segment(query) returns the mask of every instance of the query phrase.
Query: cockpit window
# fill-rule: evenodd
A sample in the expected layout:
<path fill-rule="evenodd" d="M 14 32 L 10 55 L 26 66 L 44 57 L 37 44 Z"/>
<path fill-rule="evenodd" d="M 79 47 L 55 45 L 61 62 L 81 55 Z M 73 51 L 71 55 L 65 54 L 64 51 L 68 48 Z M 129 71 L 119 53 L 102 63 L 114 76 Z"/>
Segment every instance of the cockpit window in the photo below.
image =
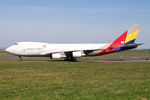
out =
<path fill-rule="evenodd" d="M 14 45 L 18 45 L 18 43 L 14 43 Z"/>

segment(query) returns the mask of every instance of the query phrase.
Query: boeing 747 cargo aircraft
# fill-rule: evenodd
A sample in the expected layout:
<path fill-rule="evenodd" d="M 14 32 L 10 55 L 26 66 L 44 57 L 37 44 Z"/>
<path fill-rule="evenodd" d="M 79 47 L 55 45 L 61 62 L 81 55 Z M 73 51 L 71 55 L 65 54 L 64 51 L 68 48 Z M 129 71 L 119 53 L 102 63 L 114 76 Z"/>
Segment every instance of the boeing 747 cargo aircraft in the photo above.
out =
<path fill-rule="evenodd" d="M 49 57 L 53 59 L 65 58 L 65 60 L 70 61 L 75 61 L 75 58 L 90 56 L 99 56 L 103 55 L 117 52 L 126 50 L 131 49 L 138 47 L 141 43 L 139 44 L 135 43 L 135 40 L 139 31 L 141 25 L 133 25 L 132 27 L 127 30 L 118 38 L 113 42 L 112 43 L 96 44 L 52 44 L 37 42 L 18 42 L 11 46 L 6 49 L 7 52 L 9 53 L 18 56 L 22 61 L 21 57 Z"/>

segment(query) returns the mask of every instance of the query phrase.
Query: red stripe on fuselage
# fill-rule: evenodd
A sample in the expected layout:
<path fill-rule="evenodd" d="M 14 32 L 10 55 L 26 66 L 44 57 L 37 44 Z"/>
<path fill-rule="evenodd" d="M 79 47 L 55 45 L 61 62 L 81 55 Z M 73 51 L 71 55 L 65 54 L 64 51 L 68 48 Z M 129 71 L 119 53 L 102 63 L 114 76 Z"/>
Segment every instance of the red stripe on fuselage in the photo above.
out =
<path fill-rule="evenodd" d="M 126 43 L 125 42 L 127 35 L 128 31 L 127 31 L 124 33 L 112 43 L 109 47 L 95 55 L 99 56 L 97 55 L 102 55 L 107 54 L 112 52 L 117 48 L 122 45 Z"/>

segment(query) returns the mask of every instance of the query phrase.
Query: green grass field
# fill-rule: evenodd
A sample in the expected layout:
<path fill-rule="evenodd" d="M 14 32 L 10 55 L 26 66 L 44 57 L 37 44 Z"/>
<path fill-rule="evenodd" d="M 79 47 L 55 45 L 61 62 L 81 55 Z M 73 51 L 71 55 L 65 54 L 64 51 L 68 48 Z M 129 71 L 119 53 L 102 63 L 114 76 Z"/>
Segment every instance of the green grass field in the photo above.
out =
<path fill-rule="evenodd" d="M 93 57 L 91 58 L 85 58 L 79 59 L 79 62 L 62 62 L 64 61 L 58 62 L 59 61 L 53 62 L 0 62 L 0 100 L 150 100 L 150 62 L 132 62 L 128 63 L 124 62 L 117 63 L 113 62 L 103 63 L 105 62 L 82 62 L 82 60 L 103 60 L 104 57 Z M 139 57 L 142 53 L 142 60 L 144 56 L 148 57 L 150 54 L 150 52 L 139 52 L 138 54 L 132 51 L 127 52 L 123 52 L 119 54 L 126 59 L 132 56 Z M 49 58 L 24 58 L 24 60 L 46 60 Z M 118 57 L 115 53 L 114 55 L 109 55 L 110 59 Z M 12 57 L 12 58 L 8 59 L 14 61 L 18 59 Z M 7 57 L 5 58 L 1 57 L 0 60 L 5 61 Z"/>

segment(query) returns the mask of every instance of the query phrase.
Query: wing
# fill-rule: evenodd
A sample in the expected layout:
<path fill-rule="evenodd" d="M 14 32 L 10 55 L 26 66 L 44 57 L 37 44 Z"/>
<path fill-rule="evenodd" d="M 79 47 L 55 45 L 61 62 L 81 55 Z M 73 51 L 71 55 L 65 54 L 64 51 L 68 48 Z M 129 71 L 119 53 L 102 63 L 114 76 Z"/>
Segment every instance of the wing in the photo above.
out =
<path fill-rule="evenodd" d="M 61 55 L 61 57 L 64 57 L 62 58 L 67 57 L 77 57 L 82 56 L 80 57 L 85 56 L 94 51 L 103 50 L 105 49 L 90 49 L 88 50 L 73 50 L 65 51 L 53 52 L 45 51 L 41 53 L 40 54 L 40 55 L 47 56 L 51 56 L 52 54 L 56 54 L 60 53 Z"/>

